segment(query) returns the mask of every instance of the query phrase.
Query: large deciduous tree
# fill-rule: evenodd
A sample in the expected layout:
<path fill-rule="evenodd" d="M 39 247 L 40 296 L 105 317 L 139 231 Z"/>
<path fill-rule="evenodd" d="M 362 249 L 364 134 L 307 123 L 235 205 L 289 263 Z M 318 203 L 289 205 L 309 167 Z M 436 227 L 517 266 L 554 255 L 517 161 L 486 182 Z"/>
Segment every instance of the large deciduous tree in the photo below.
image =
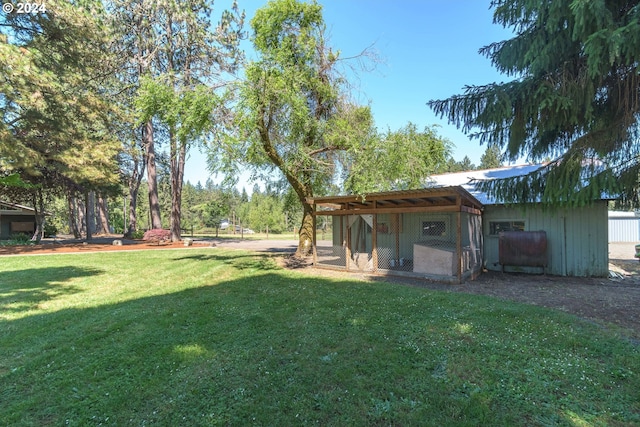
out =
<path fill-rule="evenodd" d="M 233 4 L 232 9 L 223 11 L 218 26 L 211 26 L 212 3 L 199 0 L 179 1 L 165 0 L 154 5 L 154 32 L 161 42 L 151 67 L 140 81 L 136 105 L 143 123 L 156 123 L 162 127 L 169 149 L 171 188 L 171 204 L 170 227 L 172 241 L 181 240 L 181 198 L 186 157 L 191 145 L 198 142 L 218 124 L 226 120 L 227 111 L 225 104 L 229 99 L 229 91 L 224 90 L 232 73 L 236 72 L 243 58 L 239 45 L 242 34 L 244 15 L 238 11 L 237 4 Z"/>
<path fill-rule="evenodd" d="M 438 135 L 435 127 L 430 128 L 426 127 L 420 132 L 414 123 L 410 123 L 396 131 L 388 130 L 385 134 L 367 139 L 362 146 L 352 155 L 352 163 L 347 172 L 345 183 L 346 190 L 355 193 L 365 195 L 370 192 L 418 188 L 424 185 L 425 177 L 445 170 L 452 144 L 447 140 Z"/>
<path fill-rule="evenodd" d="M 640 107 L 640 2 L 625 0 L 576 0 L 570 1 L 532 0 L 493 0 L 494 22 L 514 30 L 514 38 L 484 46 L 479 52 L 490 58 L 496 69 L 514 78 L 509 82 L 467 87 L 464 93 L 447 99 L 430 101 L 429 105 L 439 114 L 485 143 L 501 147 L 511 161 L 525 155 L 531 162 L 552 158 L 546 166 L 526 177 L 482 184 L 484 188 L 506 201 L 540 201 L 548 203 L 583 204 L 600 197 L 603 192 L 622 194 L 630 204 L 638 205 L 638 179 L 640 171 L 639 117 Z"/>
<path fill-rule="evenodd" d="M 307 201 L 319 188 L 327 187 L 336 172 L 337 153 L 348 151 L 368 137 L 371 127 L 371 117 L 368 109 L 347 103 L 344 77 L 337 70 L 340 54 L 327 46 L 321 6 L 315 2 L 304 3 L 293 0 L 275 0 L 258 10 L 251 22 L 253 44 L 258 58 L 246 65 L 246 78 L 241 87 L 238 121 L 241 134 L 237 148 L 238 157 L 258 171 L 279 172 L 295 192 L 303 208 L 303 215 L 297 255 L 306 255 L 310 251 L 313 232 L 312 206 Z"/>

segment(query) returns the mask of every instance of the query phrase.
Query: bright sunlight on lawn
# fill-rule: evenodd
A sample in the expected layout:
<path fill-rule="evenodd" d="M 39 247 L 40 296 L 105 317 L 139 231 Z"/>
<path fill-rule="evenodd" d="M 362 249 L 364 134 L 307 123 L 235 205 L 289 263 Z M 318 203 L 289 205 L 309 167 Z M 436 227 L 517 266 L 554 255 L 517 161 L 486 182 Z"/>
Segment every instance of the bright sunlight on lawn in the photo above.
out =
<path fill-rule="evenodd" d="M 378 283 L 311 278 L 278 268 L 271 257 L 244 252 L 209 249 L 67 255 L 3 257 L 0 268 L 0 425 L 437 425 L 630 425 L 640 423 L 640 348 L 634 343 L 572 316 L 550 310 L 482 297 Z"/>

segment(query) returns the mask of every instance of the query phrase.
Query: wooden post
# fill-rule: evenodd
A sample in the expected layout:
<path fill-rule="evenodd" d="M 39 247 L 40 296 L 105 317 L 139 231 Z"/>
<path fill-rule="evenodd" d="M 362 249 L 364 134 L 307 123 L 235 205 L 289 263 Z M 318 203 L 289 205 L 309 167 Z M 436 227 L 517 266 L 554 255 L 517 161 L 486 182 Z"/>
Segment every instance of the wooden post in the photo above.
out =
<path fill-rule="evenodd" d="M 391 214 L 395 216 L 395 224 L 396 224 L 394 232 L 395 234 L 395 258 L 393 259 L 399 260 L 400 256 L 399 252 L 400 248 L 400 241 L 399 236 L 401 229 L 401 223 L 402 217 L 398 214 Z"/>
<path fill-rule="evenodd" d="M 457 202 L 458 208 L 459 208 L 456 214 L 456 218 L 457 222 L 456 231 L 457 236 L 456 241 L 457 263 L 457 273 L 458 283 L 462 283 L 462 251 L 461 232 L 462 228 L 461 213 L 461 199 L 462 198 L 458 197 Z"/>
<path fill-rule="evenodd" d="M 317 249 L 316 251 L 317 237 L 316 226 L 317 222 L 316 211 L 316 204 L 313 204 L 312 209 L 312 220 L 313 226 L 312 237 L 312 245 L 313 265 L 317 267 Z"/>
<path fill-rule="evenodd" d="M 350 215 L 347 215 L 346 218 L 347 224 L 346 229 L 347 233 L 346 240 L 346 250 L 345 267 L 348 272 L 350 270 L 351 248 L 351 227 L 349 226 L 350 222 L 349 219 Z"/>
<path fill-rule="evenodd" d="M 378 268 L 378 262 L 377 239 L 377 214 L 375 213 L 373 214 L 372 229 L 372 272 L 376 272 Z M 376 202 L 374 199 L 373 204 L 374 211 L 376 208 Z"/>
<path fill-rule="evenodd" d="M 341 257 L 344 253 L 345 259 L 345 264 L 346 262 L 346 244 L 344 236 L 344 216 L 339 216 L 340 220 L 339 225 L 340 223 L 339 243 L 340 241 L 341 248 L 339 253 Z M 335 242 L 332 243 L 335 245 Z M 331 217 L 334 218 L 336 217 Z"/>

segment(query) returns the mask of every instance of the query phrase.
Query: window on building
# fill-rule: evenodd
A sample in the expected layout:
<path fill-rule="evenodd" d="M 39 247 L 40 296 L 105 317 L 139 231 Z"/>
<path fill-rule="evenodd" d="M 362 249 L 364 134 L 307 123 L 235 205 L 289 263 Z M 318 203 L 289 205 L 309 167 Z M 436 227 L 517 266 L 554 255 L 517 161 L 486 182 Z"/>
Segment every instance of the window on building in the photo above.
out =
<path fill-rule="evenodd" d="M 521 220 L 517 221 L 490 221 L 489 225 L 490 231 L 489 235 L 497 235 L 501 232 L 512 231 L 524 231 L 525 227 L 525 222 Z"/>

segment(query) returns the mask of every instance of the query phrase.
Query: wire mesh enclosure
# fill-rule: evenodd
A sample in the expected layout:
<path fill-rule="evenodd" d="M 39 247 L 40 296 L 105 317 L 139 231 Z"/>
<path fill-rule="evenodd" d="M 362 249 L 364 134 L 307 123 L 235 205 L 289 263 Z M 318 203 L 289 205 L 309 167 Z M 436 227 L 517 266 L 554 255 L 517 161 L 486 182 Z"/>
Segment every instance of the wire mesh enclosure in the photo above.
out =
<path fill-rule="evenodd" d="M 385 197 L 370 194 L 371 206 L 354 209 L 345 199 L 341 205 L 336 204 L 336 198 L 331 199 L 330 205 L 333 209 L 321 211 L 316 210 L 316 215 L 328 215 L 332 224 L 331 241 L 326 234 L 324 239 L 315 241 L 315 262 L 317 266 L 356 272 L 424 277 L 451 282 L 460 282 L 469 277 L 475 277 L 482 269 L 482 227 L 479 201 L 473 207 L 463 203 L 464 190 L 457 188 L 455 192 L 424 190 L 420 193 L 410 192 L 379 193 Z M 323 199 L 316 199 L 316 203 L 322 206 Z M 469 194 L 470 202 L 475 202 Z"/>

